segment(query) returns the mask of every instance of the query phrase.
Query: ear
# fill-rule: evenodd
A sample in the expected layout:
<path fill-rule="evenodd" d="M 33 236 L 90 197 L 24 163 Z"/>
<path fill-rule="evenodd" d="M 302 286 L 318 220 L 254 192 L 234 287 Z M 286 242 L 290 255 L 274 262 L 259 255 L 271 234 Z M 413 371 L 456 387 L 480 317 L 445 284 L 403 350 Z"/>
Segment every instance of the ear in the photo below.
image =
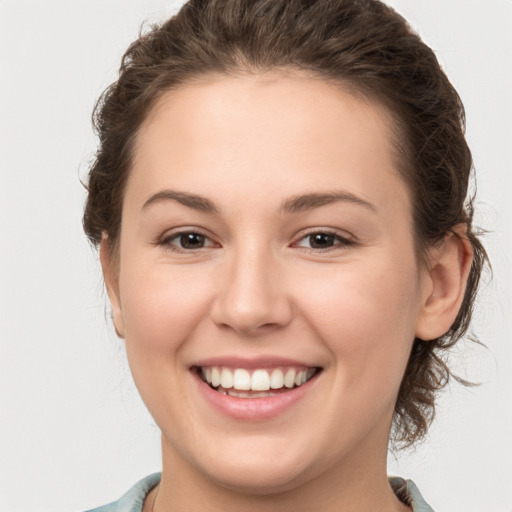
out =
<path fill-rule="evenodd" d="M 425 340 L 430 340 L 440 337 L 448 331 L 455 320 L 461 306 L 465 292 L 472 261 L 472 247 L 466 236 L 466 225 L 458 225 L 453 232 L 446 236 L 441 245 L 433 247 L 429 250 L 427 267 L 425 271 L 422 304 L 416 331 L 416 337 Z"/>
<path fill-rule="evenodd" d="M 100 259 L 104 280 L 111 305 L 113 322 L 117 335 L 122 338 L 124 337 L 124 325 L 120 301 L 119 288 L 119 267 L 118 262 L 114 260 L 111 249 L 111 245 L 107 235 L 103 235 L 100 245 Z"/>

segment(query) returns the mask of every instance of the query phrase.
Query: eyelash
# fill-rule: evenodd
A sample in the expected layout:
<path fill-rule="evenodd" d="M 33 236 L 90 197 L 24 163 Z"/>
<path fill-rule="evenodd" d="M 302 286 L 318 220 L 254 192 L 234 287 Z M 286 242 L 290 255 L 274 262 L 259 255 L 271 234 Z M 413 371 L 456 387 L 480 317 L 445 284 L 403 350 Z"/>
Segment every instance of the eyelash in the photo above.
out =
<path fill-rule="evenodd" d="M 194 235 L 202 237 L 206 240 L 212 240 L 208 236 L 196 230 L 190 229 L 175 232 L 165 237 L 156 244 L 162 246 L 174 252 L 181 253 L 185 253 L 198 252 L 206 247 L 202 247 L 195 249 L 191 249 L 181 248 L 175 245 L 171 244 L 171 241 L 178 239 L 186 235 Z"/>
<path fill-rule="evenodd" d="M 296 245 L 297 243 L 317 235 L 325 235 L 334 239 L 335 245 L 325 248 L 302 247 L 308 252 L 314 253 L 316 254 L 329 252 L 340 248 L 341 247 L 349 247 L 357 245 L 356 241 L 341 235 L 332 230 L 324 229 L 316 229 L 305 234 L 301 237 L 292 245 Z M 202 237 L 205 241 L 209 240 L 211 243 L 211 239 L 206 235 L 196 230 L 191 229 L 176 232 L 166 236 L 156 243 L 158 246 L 162 246 L 174 252 L 181 253 L 187 253 L 198 252 L 208 247 L 214 246 L 216 243 L 194 249 L 189 249 L 177 246 L 171 243 L 172 241 L 180 238 L 186 235 L 194 235 Z"/>
<path fill-rule="evenodd" d="M 343 248 L 354 246 L 356 245 L 356 241 L 345 236 L 343 236 L 336 232 L 328 229 L 323 229 L 319 228 L 308 232 L 300 238 L 299 238 L 298 242 L 308 239 L 310 239 L 316 235 L 326 235 L 333 238 L 334 245 L 326 248 L 320 248 L 304 247 L 307 251 L 315 254 L 328 252 Z M 296 245 L 297 241 L 293 244 Z"/>

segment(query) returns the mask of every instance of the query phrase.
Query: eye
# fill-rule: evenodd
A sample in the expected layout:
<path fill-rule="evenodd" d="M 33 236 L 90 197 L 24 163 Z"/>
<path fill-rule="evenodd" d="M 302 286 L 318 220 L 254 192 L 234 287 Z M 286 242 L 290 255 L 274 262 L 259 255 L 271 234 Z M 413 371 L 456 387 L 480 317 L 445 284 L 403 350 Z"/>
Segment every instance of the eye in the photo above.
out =
<path fill-rule="evenodd" d="M 310 233 L 300 239 L 295 245 L 297 246 L 315 250 L 326 250 L 339 247 L 355 245 L 355 242 L 336 233 L 327 231 L 317 231 L 319 232 Z"/>
<path fill-rule="evenodd" d="M 204 234 L 193 231 L 183 231 L 171 234 L 165 237 L 159 244 L 177 252 L 185 252 L 203 249 L 203 248 L 215 246 L 214 242 Z"/>

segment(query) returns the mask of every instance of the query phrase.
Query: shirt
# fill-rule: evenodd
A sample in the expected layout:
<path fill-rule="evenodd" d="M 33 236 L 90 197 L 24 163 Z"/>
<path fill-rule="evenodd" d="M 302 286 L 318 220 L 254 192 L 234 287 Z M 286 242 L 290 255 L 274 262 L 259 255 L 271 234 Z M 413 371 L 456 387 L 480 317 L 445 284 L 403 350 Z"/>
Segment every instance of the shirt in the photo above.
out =
<path fill-rule="evenodd" d="M 88 512 L 142 512 L 143 503 L 147 495 L 160 481 L 161 473 L 154 473 L 139 481 L 118 500 L 109 504 L 87 511 Z M 411 507 L 414 512 L 434 512 L 432 508 L 426 503 L 413 481 L 404 479 L 399 477 L 389 477 L 391 487 L 399 499 Z"/>

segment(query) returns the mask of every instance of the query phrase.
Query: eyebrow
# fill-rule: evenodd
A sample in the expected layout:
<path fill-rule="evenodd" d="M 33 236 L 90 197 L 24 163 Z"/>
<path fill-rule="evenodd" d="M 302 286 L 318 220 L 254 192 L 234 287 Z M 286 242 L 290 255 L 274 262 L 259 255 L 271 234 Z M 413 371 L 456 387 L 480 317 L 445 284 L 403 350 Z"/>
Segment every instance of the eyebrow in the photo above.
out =
<path fill-rule="evenodd" d="M 182 192 L 170 190 L 163 190 L 151 196 L 143 205 L 142 210 L 144 210 L 151 205 L 160 202 L 172 200 L 177 202 L 183 205 L 201 212 L 213 215 L 220 215 L 220 209 L 211 201 L 203 196 Z"/>
<path fill-rule="evenodd" d="M 296 213 L 306 211 L 337 202 L 346 202 L 362 206 L 375 213 L 378 211 L 375 205 L 356 195 L 346 191 L 333 191 L 335 192 L 319 193 L 312 193 L 295 196 L 287 200 L 281 205 L 281 213 Z"/>
<path fill-rule="evenodd" d="M 375 213 L 377 209 L 373 204 L 356 195 L 346 191 L 335 191 L 333 192 L 324 192 L 303 194 L 291 197 L 283 202 L 280 209 L 281 214 L 286 213 L 298 213 L 314 209 L 323 206 L 338 202 L 346 202 L 362 206 Z M 220 215 L 221 211 L 212 201 L 200 195 L 170 190 L 163 190 L 152 195 L 143 205 L 142 210 L 144 210 L 151 205 L 165 201 L 175 201 L 185 206 L 210 215 Z"/>

